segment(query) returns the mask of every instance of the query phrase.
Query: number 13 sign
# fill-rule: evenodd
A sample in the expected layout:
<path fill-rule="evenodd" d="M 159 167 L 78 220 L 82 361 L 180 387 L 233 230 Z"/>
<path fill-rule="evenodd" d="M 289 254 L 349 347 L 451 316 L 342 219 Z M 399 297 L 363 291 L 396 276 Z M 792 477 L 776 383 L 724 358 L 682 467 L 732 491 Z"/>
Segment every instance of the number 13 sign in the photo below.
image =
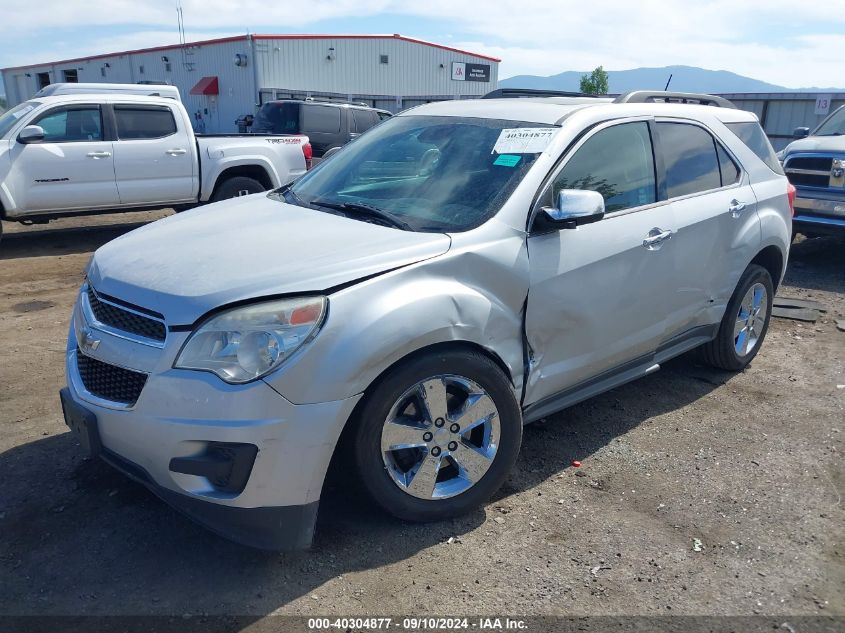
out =
<path fill-rule="evenodd" d="M 817 115 L 827 115 L 829 112 L 831 99 L 831 95 L 818 95 L 815 104 L 815 109 L 814 113 Z"/>

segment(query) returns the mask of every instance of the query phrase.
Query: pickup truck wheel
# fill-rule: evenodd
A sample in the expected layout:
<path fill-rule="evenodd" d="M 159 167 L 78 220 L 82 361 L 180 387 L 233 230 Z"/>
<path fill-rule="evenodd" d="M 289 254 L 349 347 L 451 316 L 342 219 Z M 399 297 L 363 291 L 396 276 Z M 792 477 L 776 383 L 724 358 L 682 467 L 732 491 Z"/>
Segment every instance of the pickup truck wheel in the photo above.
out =
<path fill-rule="evenodd" d="M 237 176 L 229 178 L 218 184 L 210 200 L 211 202 L 215 202 L 236 197 L 258 193 L 265 191 L 265 187 L 258 181 L 252 178 L 241 176 Z"/>
<path fill-rule="evenodd" d="M 468 512 L 485 502 L 501 486 L 516 460 L 522 438 L 522 418 L 511 385 L 501 369 L 487 357 L 479 353 L 450 351 L 431 353 L 402 364 L 381 381 L 368 396 L 358 418 L 353 447 L 354 459 L 360 480 L 368 493 L 385 511 L 401 519 L 418 522 L 442 520 Z"/>
<path fill-rule="evenodd" d="M 773 284 L 769 272 L 761 266 L 752 264 L 744 272 L 729 302 L 716 338 L 702 348 L 705 361 L 712 366 L 729 371 L 739 371 L 745 368 L 757 354 L 762 344 L 768 329 L 771 315 L 773 298 Z"/>

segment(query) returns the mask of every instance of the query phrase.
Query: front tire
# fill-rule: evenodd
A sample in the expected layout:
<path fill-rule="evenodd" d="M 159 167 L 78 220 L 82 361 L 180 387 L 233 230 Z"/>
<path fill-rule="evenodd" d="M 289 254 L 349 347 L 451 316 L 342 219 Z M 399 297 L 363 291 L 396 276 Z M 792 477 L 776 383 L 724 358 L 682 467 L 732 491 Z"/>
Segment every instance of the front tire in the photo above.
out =
<path fill-rule="evenodd" d="M 774 291 L 771 276 L 765 268 L 752 263 L 744 272 L 728 304 L 715 339 L 702 347 L 704 360 L 714 367 L 734 372 L 743 370 L 757 354 L 767 333 L 771 316 Z"/>
<path fill-rule="evenodd" d="M 266 190 L 264 186 L 258 181 L 252 178 L 241 176 L 237 176 L 229 178 L 218 184 L 209 202 L 216 202 L 241 196 L 260 193 Z"/>
<path fill-rule="evenodd" d="M 353 445 L 356 469 L 366 491 L 387 512 L 401 519 L 416 522 L 439 521 L 466 513 L 487 501 L 501 486 L 516 461 L 522 438 L 522 418 L 512 387 L 502 370 L 483 354 L 467 351 L 432 352 L 405 362 L 390 372 L 369 394 L 358 419 Z"/>

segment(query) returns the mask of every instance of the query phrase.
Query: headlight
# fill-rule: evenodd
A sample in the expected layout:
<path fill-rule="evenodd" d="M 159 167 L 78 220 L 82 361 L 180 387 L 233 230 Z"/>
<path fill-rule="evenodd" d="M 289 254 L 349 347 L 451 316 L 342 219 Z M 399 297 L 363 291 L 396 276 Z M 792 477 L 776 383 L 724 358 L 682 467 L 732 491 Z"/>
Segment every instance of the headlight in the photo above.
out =
<path fill-rule="evenodd" d="M 212 317 L 203 323 L 192 333 L 174 363 L 175 368 L 211 371 L 228 383 L 244 383 L 261 377 L 274 369 L 315 335 L 323 321 L 326 310 L 327 301 L 325 297 L 305 297 L 271 301 L 235 308 Z"/>

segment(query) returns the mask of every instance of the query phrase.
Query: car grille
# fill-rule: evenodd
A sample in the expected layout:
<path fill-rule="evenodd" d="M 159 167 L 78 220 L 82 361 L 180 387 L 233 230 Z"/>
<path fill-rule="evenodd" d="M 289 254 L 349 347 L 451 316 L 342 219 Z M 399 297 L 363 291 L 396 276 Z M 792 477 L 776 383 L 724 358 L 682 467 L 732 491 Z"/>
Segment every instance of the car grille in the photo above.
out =
<path fill-rule="evenodd" d="M 163 322 L 150 317 L 146 317 L 113 304 L 102 301 L 90 285 L 87 291 L 88 299 L 93 313 L 97 320 L 106 325 L 147 338 L 159 341 L 164 341 L 166 336 L 166 329 Z"/>
<path fill-rule="evenodd" d="M 77 348 L 77 368 L 82 382 L 86 390 L 97 397 L 131 406 L 135 404 L 147 380 L 147 374 L 134 371 L 115 366 L 92 358 L 85 355 Z"/>
<path fill-rule="evenodd" d="M 832 165 L 832 157 L 802 156 L 799 156 L 789 159 L 787 164 L 789 168 L 824 171 L 830 172 Z"/>
<path fill-rule="evenodd" d="M 794 186 L 804 186 L 826 188 L 830 186 L 831 173 L 833 158 L 822 156 L 796 156 L 787 159 L 784 169 L 789 180 Z"/>

